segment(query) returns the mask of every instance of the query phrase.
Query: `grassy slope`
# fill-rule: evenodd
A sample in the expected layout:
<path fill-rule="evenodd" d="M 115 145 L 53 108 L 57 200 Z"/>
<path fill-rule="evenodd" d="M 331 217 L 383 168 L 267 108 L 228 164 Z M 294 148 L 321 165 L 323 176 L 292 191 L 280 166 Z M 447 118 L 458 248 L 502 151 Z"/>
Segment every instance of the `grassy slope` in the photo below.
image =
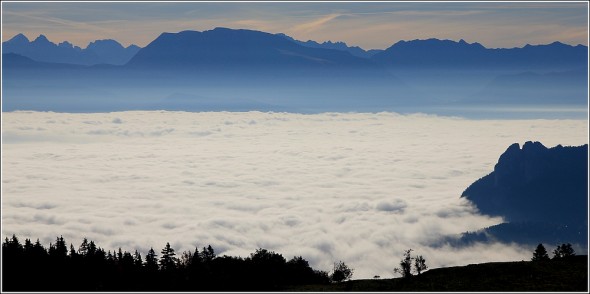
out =
<path fill-rule="evenodd" d="M 377 291 L 515 291 L 581 291 L 586 292 L 588 288 L 588 260 L 586 255 L 564 260 L 553 260 L 546 262 L 500 262 L 476 264 L 466 266 L 432 269 L 419 276 L 415 276 L 409 279 L 396 278 L 392 279 L 358 280 L 337 284 L 318 286 L 312 285 L 289 289 L 291 291 L 356 291 L 360 292 Z"/>

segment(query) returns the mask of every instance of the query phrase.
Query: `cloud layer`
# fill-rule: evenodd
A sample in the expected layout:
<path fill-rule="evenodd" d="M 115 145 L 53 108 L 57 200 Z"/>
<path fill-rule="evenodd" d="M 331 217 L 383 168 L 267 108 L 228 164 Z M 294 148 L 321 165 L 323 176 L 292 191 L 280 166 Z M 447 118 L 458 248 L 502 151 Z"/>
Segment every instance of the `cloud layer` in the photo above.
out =
<path fill-rule="evenodd" d="M 540 141 L 548 147 L 558 145 L 579 145 L 588 143 L 586 120 L 472 120 L 424 115 L 401 115 L 394 113 L 332 113 L 316 114 L 207 112 L 197 113 L 155 111 L 84 114 L 33 112 L 3 113 L 2 143 L 2 234 L 38 238 L 47 246 L 60 233 L 77 247 L 84 236 L 106 249 L 137 249 L 145 253 L 152 245 L 158 252 L 167 241 L 179 252 L 210 244 L 221 254 L 246 256 L 260 247 L 282 253 L 287 259 L 300 254 L 315 268 L 330 271 L 334 261 L 342 260 L 355 269 L 355 278 L 391 277 L 404 251 L 409 248 L 424 256 L 431 268 L 488 261 L 529 259 L 532 249 L 491 245 L 460 249 L 428 246 L 441 236 L 470 231 L 498 223 L 500 219 L 481 216 L 459 195 L 470 183 L 492 171 L 500 154 L 513 142 Z"/>

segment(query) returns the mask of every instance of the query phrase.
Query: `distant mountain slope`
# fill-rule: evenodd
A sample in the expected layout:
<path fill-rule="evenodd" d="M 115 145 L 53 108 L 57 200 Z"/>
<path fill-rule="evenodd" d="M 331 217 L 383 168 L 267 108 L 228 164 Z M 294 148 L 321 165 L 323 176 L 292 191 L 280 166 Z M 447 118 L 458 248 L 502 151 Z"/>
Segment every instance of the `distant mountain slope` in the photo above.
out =
<path fill-rule="evenodd" d="M 107 64 L 122 65 L 128 62 L 141 48 L 135 45 L 131 45 L 125 48 L 121 44 L 114 40 L 110 39 L 106 39 L 104 40 L 97 40 L 93 42 L 90 42 L 86 49 L 88 51 L 92 51 Z"/>
<path fill-rule="evenodd" d="M 28 57 L 19 54 L 13 53 L 3 53 L 2 56 L 2 70 L 25 70 L 29 69 L 33 70 L 46 69 L 50 70 L 71 69 L 79 69 L 84 68 L 84 66 L 67 63 L 58 63 L 44 62 L 36 61 Z"/>
<path fill-rule="evenodd" d="M 200 32 L 196 31 L 185 31 L 177 33 L 164 33 L 136 54 L 126 66 L 132 68 L 190 70 L 242 70 L 250 72 L 274 70 L 279 71 L 284 71 L 304 69 L 320 70 L 340 70 L 371 71 L 375 74 L 384 73 L 376 66 L 366 59 L 353 56 L 347 52 L 302 46 L 283 37 L 259 31 L 218 28 L 212 30 Z"/>
<path fill-rule="evenodd" d="M 67 41 L 57 44 L 50 41 L 43 35 L 41 35 L 31 42 L 24 34 L 19 34 L 7 41 L 2 43 L 3 54 L 10 53 L 18 54 L 32 59 L 36 61 L 55 63 L 65 63 L 83 65 L 93 65 L 103 63 L 117 65 L 121 65 L 127 62 L 140 48 L 134 45 L 125 48 L 115 40 L 98 40 L 90 43 L 86 49 L 81 48 L 73 45 Z"/>
<path fill-rule="evenodd" d="M 280 33 L 275 35 L 281 36 L 300 45 L 307 47 L 316 48 L 331 49 L 349 52 L 351 54 L 355 56 L 365 58 L 369 58 L 379 52 L 384 50 L 378 49 L 365 50 L 357 46 L 349 46 L 343 42 L 334 42 L 328 41 L 321 43 L 315 42 L 317 41 L 309 40 L 304 42 L 293 38 L 284 34 Z"/>
<path fill-rule="evenodd" d="M 478 43 L 468 43 L 463 40 L 457 42 L 449 40 L 429 39 L 425 40 L 400 41 L 383 51 L 371 56 L 372 61 L 385 65 L 400 68 L 435 68 L 458 69 L 495 69 L 499 68 L 521 70 L 566 70 L 587 66 L 587 57 L 588 47 L 582 45 L 572 46 L 557 42 L 545 45 L 527 45 L 521 48 L 489 49 Z"/>

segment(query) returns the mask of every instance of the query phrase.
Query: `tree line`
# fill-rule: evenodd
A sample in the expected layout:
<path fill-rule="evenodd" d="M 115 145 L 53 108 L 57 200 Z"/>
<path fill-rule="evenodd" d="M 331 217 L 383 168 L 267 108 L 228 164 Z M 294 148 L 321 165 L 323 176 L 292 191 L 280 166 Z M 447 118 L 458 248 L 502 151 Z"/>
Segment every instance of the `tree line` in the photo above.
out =
<path fill-rule="evenodd" d="M 570 257 L 575 256 L 575 252 L 570 243 L 566 243 L 559 245 L 554 249 L 553 254 L 553 259 L 561 259 Z M 550 260 L 549 256 L 545 248 L 541 242 L 536 248 L 530 261 L 546 261 Z"/>
<path fill-rule="evenodd" d="M 64 238 L 60 236 L 46 248 L 38 241 L 34 242 L 27 238 L 22 244 L 14 234 L 11 238 L 6 237 L 2 245 L 3 281 L 3 290 L 8 291 L 265 291 L 280 290 L 292 285 L 325 284 L 351 279 L 352 271 L 344 262 L 335 263 L 333 273 L 313 269 L 303 257 L 296 256 L 287 261 L 281 254 L 260 248 L 245 258 L 224 255 L 219 257 L 210 245 L 193 251 L 184 251 L 178 255 L 168 242 L 158 254 L 152 247 L 144 258 L 138 251 L 130 252 L 124 251 L 120 248 L 116 251 L 106 251 L 85 237 L 77 249 L 72 243 L 68 246 Z"/>
<path fill-rule="evenodd" d="M 252 253 L 248 257 L 218 256 L 211 245 L 182 252 L 178 255 L 168 242 L 158 253 L 151 247 L 144 258 L 136 249 L 132 254 L 120 248 L 116 251 L 107 251 L 85 238 L 77 248 L 72 244 L 68 246 L 62 235 L 46 248 L 38 240 L 34 243 L 28 238 L 23 243 L 14 235 L 10 238 L 6 237 L 2 245 L 3 290 L 8 291 L 268 291 L 288 289 L 289 286 L 336 283 L 351 280 L 354 270 L 341 261 L 335 263 L 331 273 L 313 269 L 302 256 L 295 256 L 287 261 L 281 254 L 261 248 Z M 420 255 L 415 257 L 411 256 L 412 249 L 408 249 L 404 253 L 399 266 L 393 270 L 404 278 L 411 278 L 414 273 L 419 275 L 428 269 L 425 258 Z M 567 258 L 576 254 L 568 242 L 558 246 L 553 252 L 553 259 Z M 544 246 L 540 243 L 533 253 L 532 262 L 551 260 Z"/>

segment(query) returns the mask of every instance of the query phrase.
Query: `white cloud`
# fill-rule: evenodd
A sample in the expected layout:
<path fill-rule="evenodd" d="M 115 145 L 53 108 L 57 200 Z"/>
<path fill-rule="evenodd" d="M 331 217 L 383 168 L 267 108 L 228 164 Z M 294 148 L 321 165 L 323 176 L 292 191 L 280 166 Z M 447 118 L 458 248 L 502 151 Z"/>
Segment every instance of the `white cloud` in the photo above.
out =
<path fill-rule="evenodd" d="M 439 237 L 477 229 L 498 223 L 500 219 L 481 216 L 459 195 L 469 184 L 490 172 L 502 152 L 513 142 L 539 141 L 550 147 L 557 145 L 579 145 L 587 143 L 587 121 L 567 120 L 469 120 L 422 115 L 401 115 L 394 113 L 331 113 L 319 114 L 203 112 L 137 112 L 75 114 L 32 112 L 3 113 L 2 192 L 2 234 L 39 239 L 46 245 L 60 235 L 76 246 L 87 236 L 106 249 L 141 250 L 143 255 L 151 246 L 158 251 L 168 241 L 180 252 L 211 244 L 218 253 L 245 257 L 260 247 L 281 253 L 288 259 L 301 254 L 313 267 L 329 271 L 335 261 L 342 260 L 355 269 L 355 278 L 391 277 L 404 251 L 409 248 L 424 256 L 430 268 L 489 261 L 528 259 L 533 249 L 514 246 L 488 245 L 462 249 L 428 246 Z"/>

